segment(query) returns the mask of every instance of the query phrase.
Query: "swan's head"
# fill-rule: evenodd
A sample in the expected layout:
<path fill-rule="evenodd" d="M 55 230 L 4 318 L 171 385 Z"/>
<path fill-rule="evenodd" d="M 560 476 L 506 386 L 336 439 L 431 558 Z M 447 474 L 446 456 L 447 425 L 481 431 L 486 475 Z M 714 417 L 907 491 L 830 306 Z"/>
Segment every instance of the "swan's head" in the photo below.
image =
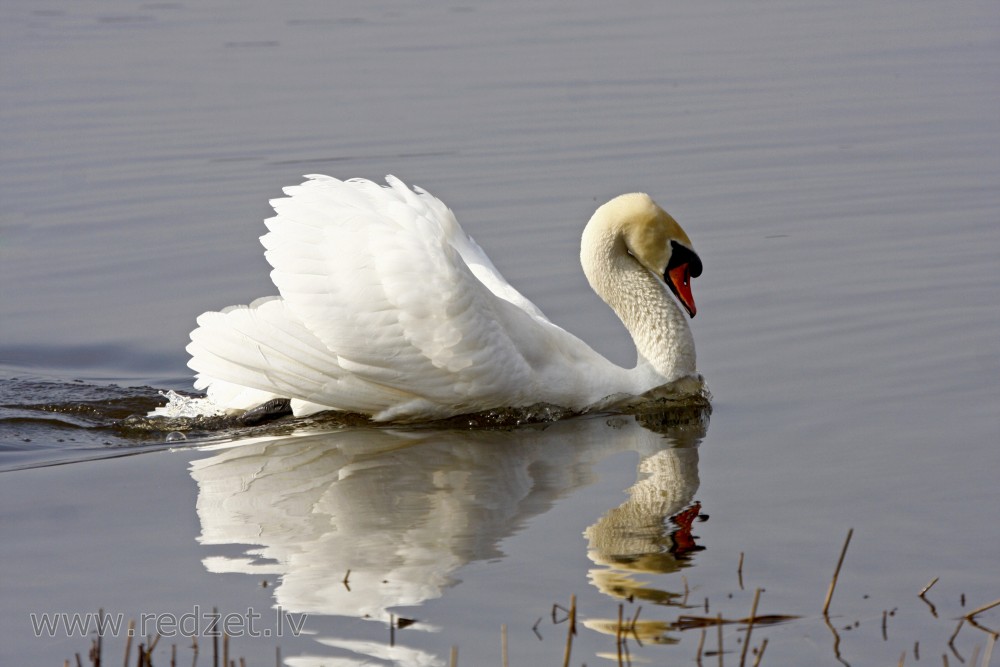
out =
<path fill-rule="evenodd" d="M 697 313 L 691 289 L 690 280 L 702 274 L 702 263 L 686 233 L 672 217 L 647 195 L 642 193 L 633 193 L 619 196 L 601 207 L 598 212 L 620 229 L 620 233 L 630 254 L 645 268 L 663 280 L 692 317 Z"/>

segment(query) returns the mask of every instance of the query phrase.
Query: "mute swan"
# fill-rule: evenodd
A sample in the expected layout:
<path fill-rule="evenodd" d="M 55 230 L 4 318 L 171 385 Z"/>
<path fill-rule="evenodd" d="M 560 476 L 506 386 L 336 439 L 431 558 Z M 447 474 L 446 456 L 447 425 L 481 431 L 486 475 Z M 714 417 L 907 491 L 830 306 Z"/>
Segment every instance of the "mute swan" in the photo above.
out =
<path fill-rule="evenodd" d="M 625 194 L 599 207 L 582 233 L 581 262 L 591 286 L 618 315 L 634 339 L 639 361 L 633 370 L 619 367 L 552 322 L 502 277 L 481 248 L 462 230 L 452 212 L 438 199 L 389 175 L 386 186 L 358 179 L 344 181 L 311 174 L 303 184 L 283 189 L 287 197 L 270 201 L 277 215 L 265 221 L 269 232 L 261 238 L 279 295 L 201 315 L 191 336 L 189 366 L 197 372 L 196 388 L 207 392 L 199 411 L 246 411 L 278 398 L 289 399 L 293 413 L 302 416 L 330 409 L 365 414 L 378 421 L 433 419 L 493 409 L 548 404 L 578 412 L 607 403 L 611 397 L 634 396 L 687 377 L 696 378 L 694 337 L 670 290 L 693 318 L 696 313 L 689 280 L 702 272 L 702 264 L 681 226 L 646 194 Z"/>

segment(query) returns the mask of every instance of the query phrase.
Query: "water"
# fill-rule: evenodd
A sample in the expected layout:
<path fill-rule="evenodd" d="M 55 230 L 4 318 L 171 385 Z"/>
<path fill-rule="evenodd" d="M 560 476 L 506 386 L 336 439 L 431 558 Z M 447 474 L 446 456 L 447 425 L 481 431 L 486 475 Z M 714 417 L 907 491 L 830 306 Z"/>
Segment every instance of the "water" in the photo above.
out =
<path fill-rule="evenodd" d="M 752 629 L 751 646 L 769 640 L 761 664 L 887 664 L 982 658 L 989 634 L 966 623 L 949 646 L 960 615 L 1000 597 L 1000 483 L 1000 114 L 1000 10 L 995 3 L 730 3 L 543 6 L 301 2 L 289 6 L 218 1 L 209 4 L 81 2 L 64 7 L 14 1 L 0 6 L 0 509 L 0 664 L 57 664 L 89 649 L 87 637 L 34 637 L 30 614 L 97 611 L 162 619 L 210 609 L 259 615 L 271 637 L 233 637 L 233 653 L 270 665 L 277 645 L 286 664 L 447 664 L 454 645 L 463 665 L 500 664 L 501 625 L 507 625 L 511 664 L 561 664 L 567 630 L 552 609 L 578 596 L 572 664 L 616 664 L 615 620 L 639 614 L 628 656 L 654 664 L 695 662 L 702 630 L 678 628 L 679 615 L 747 617 L 756 588 L 763 588 L 758 612 L 800 617 Z M 167 439 L 167 434 L 122 430 L 117 421 L 191 385 L 183 348 L 197 313 L 273 293 L 257 239 L 280 188 L 316 171 L 342 177 L 395 174 L 442 197 L 511 281 L 551 317 L 618 363 L 633 363 L 629 341 L 614 317 L 588 289 L 577 265 L 579 231 L 597 204 L 623 191 L 647 190 L 686 227 L 706 266 L 694 285 L 699 366 L 715 396 L 710 420 L 652 420 L 606 416 L 522 429 L 383 431 L 310 424 Z M 844 536 L 855 530 L 826 623 L 819 612 Z M 725 664 L 739 664 L 743 631 L 730 624 L 722 632 Z M 279 611 L 305 621 L 303 636 L 277 635 Z M 190 660 L 187 640 L 163 639 L 154 659 L 167 663 L 171 641 Z M 717 663 L 715 627 L 702 646 L 704 665 Z M 124 639 L 105 638 L 105 659 L 120 659 Z M 390 637 L 388 614 L 418 621 Z M 984 628 L 1000 628 L 997 609 L 977 617 Z"/>

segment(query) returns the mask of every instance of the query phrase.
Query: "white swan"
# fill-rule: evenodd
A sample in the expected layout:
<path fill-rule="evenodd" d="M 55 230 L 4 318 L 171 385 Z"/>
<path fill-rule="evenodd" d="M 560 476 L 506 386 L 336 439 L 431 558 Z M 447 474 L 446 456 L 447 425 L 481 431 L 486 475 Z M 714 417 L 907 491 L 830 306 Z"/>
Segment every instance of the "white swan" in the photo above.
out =
<path fill-rule="evenodd" d="M 202 409 L 247 410 L 275 398 L 288 398 L 296 416 L 332 409 L 365 414 L 378 421 L 438 418 L 498 408 L 548 404 L 583 412 L 612 396 L 635 396 L 672 381 L 696 375 L 694 341 L 683 313 L 668 293 L 673 292 L 693 318 L 696 310 L 688 281 L 701 273 L 701 262 L 682 228 L 646 194 L 624 194 L 599 207 L 582 234 L 581 262 L 591 286 L 618 315 L 634 338 L 639 359 L 635 369 L 620 368 L 550 320 L 503 278 L 479 246 L 462 230 L 451 211 L 438 198 L 389 176 L 387 185 L 313 175 L 304 184 L 284 189 L 286 197 L 271 201 L 277 215 L 265 221 L 269 232 L 261 238 L 280 295 L 201 315 L 191 336 L 189 366 L 197 372 L 195 387 L 208 392 Z"/>

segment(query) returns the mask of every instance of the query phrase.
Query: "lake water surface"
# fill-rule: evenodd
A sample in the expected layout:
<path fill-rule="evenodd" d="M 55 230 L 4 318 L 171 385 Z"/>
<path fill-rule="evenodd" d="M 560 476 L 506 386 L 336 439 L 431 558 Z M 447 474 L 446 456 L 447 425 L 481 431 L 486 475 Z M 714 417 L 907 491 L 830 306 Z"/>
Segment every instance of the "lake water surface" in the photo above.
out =
<path fill-rule="evenodd" d="M 984 2 L 574 3 L 205 2 L 9 2 L 0 14 L 0 665 L 60 665 L 89 650 L 92 634 L 38 627 L 42 615 L 105 612 L 163 632 L 153 662 L 191 661 L 190 638 L 170 635 L 169 620 L 233 613 L 231 653 L 253 664 L 322 665 L 449 665 L 500 665 L 504 626 L 510 665 L 563 665 L 571 595 L 577 598 L 571 664 L 741 664 L 746 624 L 694 628 L 687 617 L 745 619 L 759 588 L 758 615 L 795 616 L 752 628 L 749 644 L 765 665 L 837 665 L 984 663 L 1000 623 L 1000 607 L 958 627 L 960 617 L 1000 596 L 1000 4 Z M 258 241 L 271 199 L 309 173 L 379 178 L 390 172 L 443 198 L 510 281 L 554 320 L 621 365 L 635 363 L 627 333 L 586 284 L 578 265 L 579 234 L 596 205 L 624 191 L 647 190 L 685 226 L 706 266 L 694 285 L 699 365 L 714 396 L 712 411 L 635 416 L 603 415 L 514 429 L 344 429 L 321 423 L 188 436 L 123 429 L 119 420 L 157 404 L 160 391 L 190 389 L 184 346 L 197 314 L 274 293 Z M 827 620 L 820 611 L 844 538 L 854 529 Z M 104 633 L 105 660 L 120 660 L 126 630 Z M 209 664 L 212 649 L 201 622 L 199 664 Z"/>

